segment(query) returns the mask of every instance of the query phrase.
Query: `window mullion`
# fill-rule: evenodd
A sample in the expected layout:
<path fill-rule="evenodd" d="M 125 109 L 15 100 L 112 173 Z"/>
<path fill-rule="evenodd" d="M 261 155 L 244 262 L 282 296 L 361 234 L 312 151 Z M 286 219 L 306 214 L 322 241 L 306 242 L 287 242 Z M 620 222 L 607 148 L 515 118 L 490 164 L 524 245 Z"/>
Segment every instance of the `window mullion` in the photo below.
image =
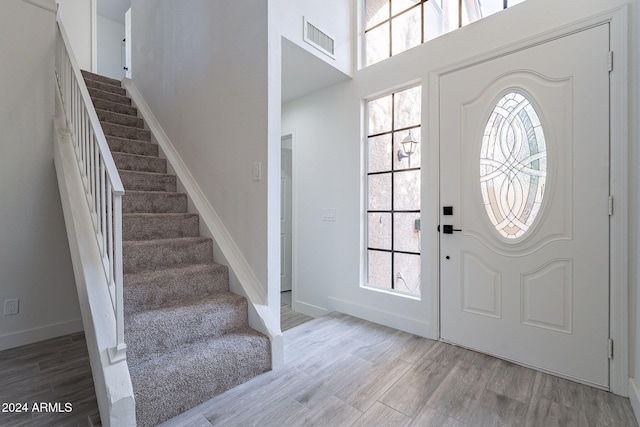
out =
<path fill-rule="evenodd" d="M 391 96 L 391 139 L 390 137 L 391 151 L 391 221 L 391 290 L 395 289 L 395 249 L 394 245 L 395 241 L 395 211 L 394 200 L 395 190 L 394 186 L 395 178 L 394 149 L 394 140 L 395 118 L 395 92 Z"/>

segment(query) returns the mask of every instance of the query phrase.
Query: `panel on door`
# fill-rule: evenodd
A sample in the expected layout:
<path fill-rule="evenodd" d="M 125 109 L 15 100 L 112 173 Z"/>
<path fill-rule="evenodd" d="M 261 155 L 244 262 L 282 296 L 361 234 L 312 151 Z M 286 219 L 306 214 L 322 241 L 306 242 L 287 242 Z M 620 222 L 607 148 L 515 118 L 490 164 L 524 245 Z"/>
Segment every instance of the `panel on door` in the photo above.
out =
<path fill-rule="evenodd" d="M 609 251 L 609 132 L 608 25 L 603 25 L 443 75 L 440 80 L 440 195 L 442 206 L 452 206 L 452 215 L 441 215 L 440 221 L 446 234 L 441 234 L 441 339 L 601 387 L 608 387 Z"/>

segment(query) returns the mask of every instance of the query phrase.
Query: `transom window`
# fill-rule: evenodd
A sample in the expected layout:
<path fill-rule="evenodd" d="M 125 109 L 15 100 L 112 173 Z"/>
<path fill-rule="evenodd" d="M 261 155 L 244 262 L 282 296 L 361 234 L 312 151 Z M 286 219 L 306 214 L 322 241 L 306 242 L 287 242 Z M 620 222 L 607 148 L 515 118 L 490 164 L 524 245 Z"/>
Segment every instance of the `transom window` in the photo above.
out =
<path fill-rule="evenodd" d="M 368 129 L 367 136 L 367 286 L 397 291 L 416 296 L 420 296 L 420 224 L 421 104 L 421 87 L 417 86 L 382 97 L 367 102 Z"/>
<path fill-rule="evenodd" d="M 365 0 L 365 56 L 364 65 L 367 66 L 409 49 L 436 37 L 524 1 L 525 0 Z"/>

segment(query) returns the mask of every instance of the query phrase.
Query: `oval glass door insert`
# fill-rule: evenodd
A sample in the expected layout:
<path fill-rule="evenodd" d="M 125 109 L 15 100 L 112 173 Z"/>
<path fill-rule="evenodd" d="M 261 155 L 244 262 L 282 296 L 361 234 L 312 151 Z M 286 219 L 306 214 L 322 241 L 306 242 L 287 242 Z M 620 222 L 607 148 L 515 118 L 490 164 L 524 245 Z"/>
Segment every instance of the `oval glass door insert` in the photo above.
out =
<path fill-rule="evenodd" d="M 516 239 L 525 235 L 538 216 L 543 199 L 547 174 L 547 156 L 545 138 L 540 119 L 534 107 L 524 94 L 515 91 L 506 94 L 498 101 L 489 118 L 483 135 L 480 158 L 480 183 L 483 202 L 490 221 L 501 236 L 508 239 Z"/>

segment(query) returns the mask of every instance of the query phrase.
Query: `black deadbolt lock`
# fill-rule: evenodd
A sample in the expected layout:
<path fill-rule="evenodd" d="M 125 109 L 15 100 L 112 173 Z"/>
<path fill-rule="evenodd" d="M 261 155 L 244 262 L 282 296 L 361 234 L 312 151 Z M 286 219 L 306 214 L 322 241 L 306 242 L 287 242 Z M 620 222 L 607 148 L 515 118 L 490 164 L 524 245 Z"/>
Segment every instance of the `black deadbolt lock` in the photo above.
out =
<path fill-rule="evenodd" d="M 444 206 L 443 209 L 443 215 L 448 216 L 453 215 L 453 207 L 451 206 Z"/>

